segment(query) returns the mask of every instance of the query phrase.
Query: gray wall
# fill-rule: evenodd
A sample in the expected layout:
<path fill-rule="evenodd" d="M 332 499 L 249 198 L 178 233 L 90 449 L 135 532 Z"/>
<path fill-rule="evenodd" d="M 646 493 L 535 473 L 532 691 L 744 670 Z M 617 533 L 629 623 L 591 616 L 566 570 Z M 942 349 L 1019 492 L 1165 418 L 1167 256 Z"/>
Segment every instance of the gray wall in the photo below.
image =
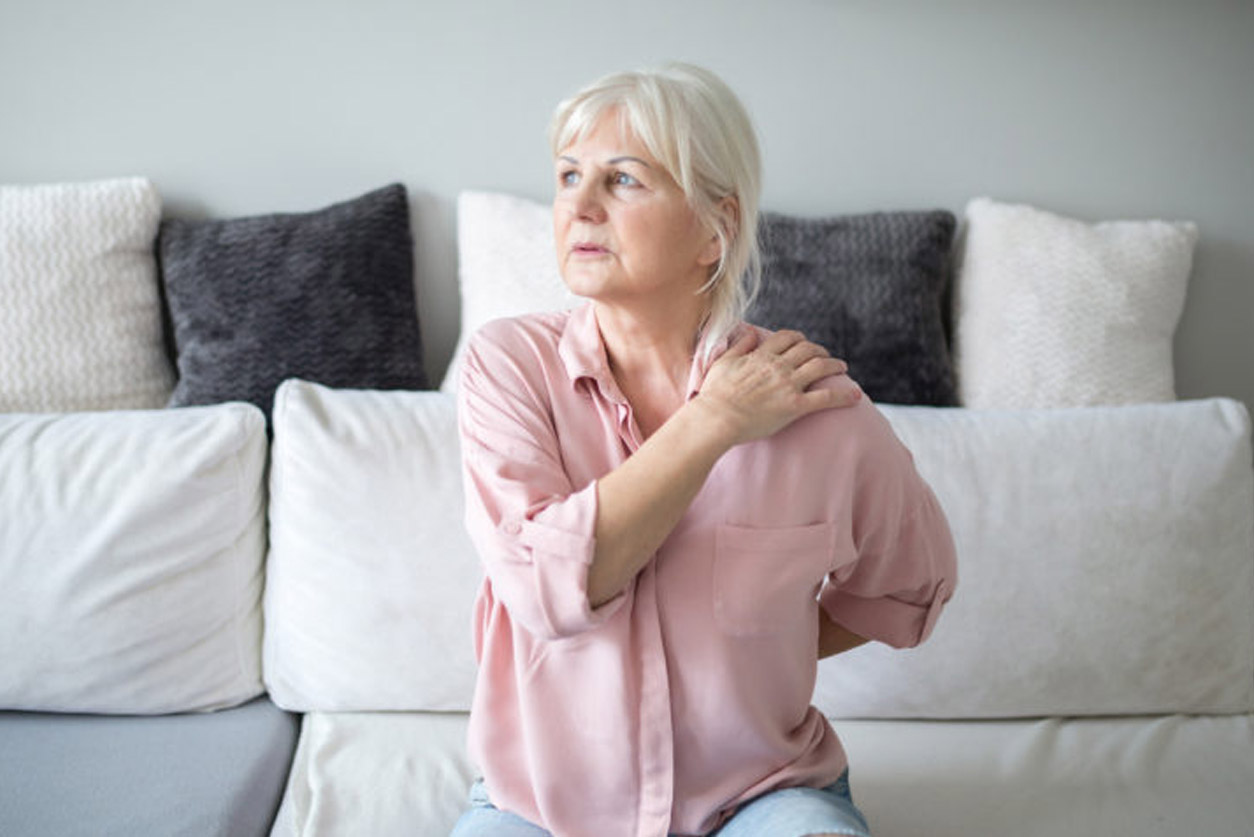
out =
<path fill-rule="evenodd" d="M 460 188 L 490 189 L 546 200 L 551 172 L 542 133 L 558 98 L 603 72 L 679 58 L 709 65 L 738 89 L 759 123 L 766 157 L 766 208 L 808 214 L 942 206 L 958 213 L 973 195 L 1025 202 L 1085 219 L 1158 217 L 1195 220 L 1202 235 L 1176 349 L 1177 388 L 1183 397 L 1233 395 L 1254 409 L 1254 94 L 1254 3 L 1218 0 L 1019 0 L 839 0 L 567 2 L 403 2 L 399 0 L 219 0 L 213 4 L 127 0 L 0 0 L 0 182 L 23 183 L 143 174 L 155 180 L 171 215 L 215 216 L 312 209 L 398 179 L 410 187 L 416 215 L 420 304 L 432 375 L 441 375 L 457 332 L 453 201 Z"/>

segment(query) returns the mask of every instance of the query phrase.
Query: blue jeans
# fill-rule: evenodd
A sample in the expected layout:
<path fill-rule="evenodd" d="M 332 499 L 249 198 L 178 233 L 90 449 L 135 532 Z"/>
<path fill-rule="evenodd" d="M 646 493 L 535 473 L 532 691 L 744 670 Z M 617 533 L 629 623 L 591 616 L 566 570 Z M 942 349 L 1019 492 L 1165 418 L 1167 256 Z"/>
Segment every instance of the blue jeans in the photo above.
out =
<path fill-rule="evenodd" d="M 728 822 L 709 837 L 804 837 L 815 834 L 837 834 L 870 837 L 866 820 L 851 798 L 847 770 L 836 782 L 823 788 L 794 787 L 768 792 L 742 805 Z M 470 807 L 454 827 L 451 837 L 552 837 L 546 830 L 514 814 L 502 811 L 491 804 L 484 784 L 481 779 L 473 784 L 470 794 Z"/>

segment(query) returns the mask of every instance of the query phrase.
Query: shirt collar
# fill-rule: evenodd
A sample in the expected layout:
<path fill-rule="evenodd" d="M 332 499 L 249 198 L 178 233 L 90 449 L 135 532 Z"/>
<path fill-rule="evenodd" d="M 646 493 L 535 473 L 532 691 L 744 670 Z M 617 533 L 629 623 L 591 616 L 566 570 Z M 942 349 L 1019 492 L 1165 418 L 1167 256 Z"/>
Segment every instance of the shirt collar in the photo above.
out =
<path fill-rule="evenodd" d="M 619 403 L 626 403 L 609 367 L 608 358 L 596 318 L 593 303 L 589 300 L 571 311 L 559 341 L 558 352 L 573 385 L 577 387 L 584 381 L 595 384 L 605 396 Z M 710 367 L 747 326 L 741 323 L 732 330 L 706 358 L 701 351 L 693 359 L 687 383 L 688 400 L 696 395 Z"/>

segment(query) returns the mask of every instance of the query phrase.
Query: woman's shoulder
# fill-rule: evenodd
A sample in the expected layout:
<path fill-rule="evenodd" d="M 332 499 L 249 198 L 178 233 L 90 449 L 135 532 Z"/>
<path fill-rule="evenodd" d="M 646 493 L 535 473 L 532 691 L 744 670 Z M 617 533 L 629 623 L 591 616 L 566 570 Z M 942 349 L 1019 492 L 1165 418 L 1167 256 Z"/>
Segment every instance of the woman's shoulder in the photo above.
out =
<path fill-rule="evenodd" d="M 909 453 L 899 439 L 887 417 L 868 396 L 863 395 L 853 405 L 821 410 L 798 420 L 796 429 L 806 437 L 803 446 L 811 450 L 823 450 L 847 462 L 876 463 L 882 466 L 910 459 Z M 851 380 L 845 376 L 835 376 L 816 382 L 815 387 L 835 388 L 849 386 Z"/>
<path fill-rule="evenodd" d="M 483 350 L 513 350 L 526 346 L 557 346 L 571 314 L 570 310 L 558 311 L 538 312 L 494 319 L 479 327 L 469 338 L 468 348 Z"/>
<path fill-rule="evenodd" d="M 492 320 L 475 331 L 468 340 L 462 362 L 459 386 L 477 390 L 539 391 L 545 389 L 550 379 L 561 374 L 562 364 L 559 348 L 571 311 L 533 313 Z"/>

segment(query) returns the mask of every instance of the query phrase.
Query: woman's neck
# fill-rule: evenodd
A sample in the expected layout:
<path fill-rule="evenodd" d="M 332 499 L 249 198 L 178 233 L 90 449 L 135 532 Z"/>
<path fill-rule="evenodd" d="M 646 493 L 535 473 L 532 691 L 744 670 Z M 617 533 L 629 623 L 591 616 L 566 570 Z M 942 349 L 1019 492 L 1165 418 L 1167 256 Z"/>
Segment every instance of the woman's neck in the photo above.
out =
<path fill-rule="evenodd" d="M 623 390 L 635 390 L 637 384 L 655 385 L 668 379 L 677 392 L 686 385 L 699 330 L 706 313 L 703 305 L 677 306 L 646 312 L 637 312 L 596 302 L 595 313 L 611 369 Z"/>

